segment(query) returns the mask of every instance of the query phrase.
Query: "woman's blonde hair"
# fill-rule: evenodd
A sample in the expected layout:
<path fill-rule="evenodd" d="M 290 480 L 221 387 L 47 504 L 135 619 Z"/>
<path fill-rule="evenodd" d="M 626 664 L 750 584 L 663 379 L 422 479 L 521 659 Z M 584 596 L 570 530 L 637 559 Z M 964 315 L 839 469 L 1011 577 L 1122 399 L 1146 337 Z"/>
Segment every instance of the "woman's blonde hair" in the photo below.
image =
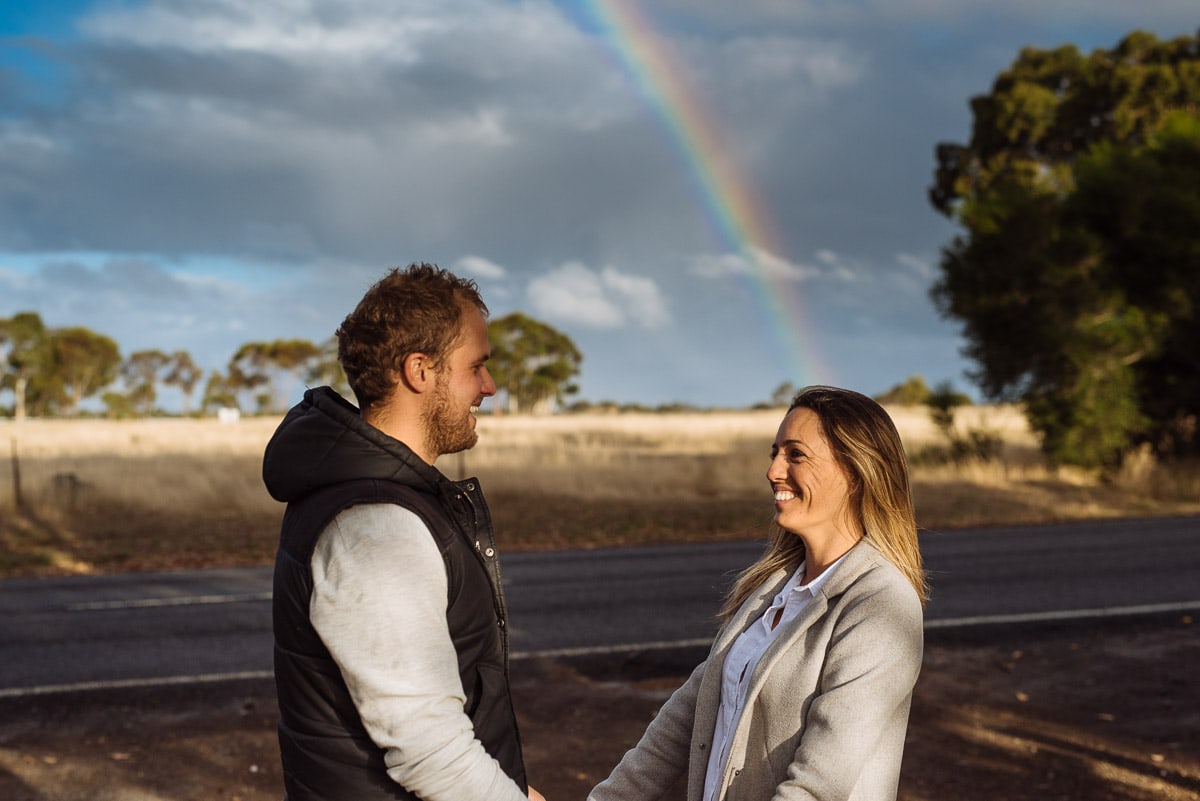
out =
<path fill-rule="evenodd" d="M 929 596 L 919 548 L 906 457 L 900 437 L 891 418 L 877 402 L 860 393 L 828 386 L 811 386 L 800 391 L 792 400 L 787 413 L 805 407 L 816 413 L 823 434 L 838 462 L 846 472 L 851 490 L 850 505 L 868 540 L 907 577 L 923 605 Z M 763 556 L 741 573 L 731 590 L 720 613 L 721 619 L 727 621 L 748 597 L 779 569 L 795 569 L 804 558 L 804 544 L 799 536 L 772 524 L 771 536 Z"/>

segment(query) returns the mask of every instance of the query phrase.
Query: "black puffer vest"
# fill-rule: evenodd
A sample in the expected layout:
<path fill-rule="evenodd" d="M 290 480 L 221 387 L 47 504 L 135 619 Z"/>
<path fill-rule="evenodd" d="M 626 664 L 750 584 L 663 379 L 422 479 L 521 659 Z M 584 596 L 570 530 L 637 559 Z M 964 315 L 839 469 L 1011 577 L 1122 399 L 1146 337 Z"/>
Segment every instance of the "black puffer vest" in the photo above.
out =
<path fill-rule="evenodd" d="M 421 516 L 441 551 L 448 581 L 447 624 L 457 655 L 467 713 L 484 748 L 522 789 L 527 789 L 519 737 L 508 684 L 506 618 L 489 511 L 474 479 L 453 483 L 433 471 L 441 481 L 408 483 L 382 478 L 353 479 L 325 486 L 290 501 L 284 517 L 275 568 L 273 602 L 275 676 L 280 710 L 279 739 L 288 801 L 417 799 L 387 777 L 383 751 L 368 736 L 337 666 L 311 624 L 308 613 L 312 591 L 311 556 L 320 533 L 339 511 L 363 503 L 395 503 Z"/>

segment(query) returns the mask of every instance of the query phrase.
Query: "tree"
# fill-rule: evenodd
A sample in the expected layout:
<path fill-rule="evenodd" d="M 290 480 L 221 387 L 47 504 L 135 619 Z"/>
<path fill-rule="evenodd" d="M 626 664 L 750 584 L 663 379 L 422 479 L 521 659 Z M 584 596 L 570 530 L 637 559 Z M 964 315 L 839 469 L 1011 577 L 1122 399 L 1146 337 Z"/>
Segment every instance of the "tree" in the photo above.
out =
<path fill-rule="evenodd" d="M 320 346 L 318 355 L 310 362 L 306 380 L 310 386 L 330 386 L 344 396 L 349 397 L 352 393 L 345 374 L 338 357 L 338 338 L 334 336 L 328 339 Z"/>
<path fill-rule="evenodd" d="M 944 250 L 932 297 L 942 314 L 962 320 L 966 354 L 979 366 L 973 377 L 988 398 L 1021 400 L 1048 456 L 1057 462 L 1112 467 L 1129 444 L 1152 437 L 1165 446 L 1164 432 L 1194 429 L 1198 399 L 1193 349 L 1200 255 L 1195 232 L 1200 225 L 1200 128 L 1200 35 L 1163 42 L 1141 32 L 1129 35 L 1111 51 L 1097 50 L 1086 58 L 1070 45 L 1051 51 L 1027 49 L 996 80 L 990 95 L 973 99 L 974 127 L 969 145 L 939 144 L 931 203 L 965 228 Z M 1176 437 L 1169 447 L 1195 446 Z"/>
<path fill-rule="evenodd" d="M 126 419 L 136 417 L 138 412 L 129 394 L 115 391 L 108 391 L 101 394 L 101 402 L 105 405 L 105 415 L 112 419 Z"/>
<path fill-rule="evenodd" d="M 184 417 L 190 416 L 192 395 L 196 386 L 203 375 L 203 371 L 195 363 L 189 352 L 185 350 L 176 350 L 169 358 L 166 374 L 162 377 L 162 381 L 165 385 L 177 387 L 181 393 L 181 412 Z"/>
<path fill-rule="evenodd" d="M 157 388 L 160 378 L 160 372 L 170 363 L 170 357 L 158 349 L 150 349 L 133 352 L 120 367 L 120 373 L 126 388 L 126 394 L 132 409 L 136 414 L 147 415 L 153 413 L 157 395 Z M 116 409 L 113 403 L 109 403 L 110 408 Z"/>
<path fill-rule="evenodd" d="M 504 391 L 507 412 L 514 413 L 524 410 L 533 411 L 551 402 L 562 403 L 566 397 L 579 391 L 570 381 L 579 374 L 582 355 L 568 336 L 546 324 L 517 311 L 491 322 L 488 327 L 491 352 L 488 368 L 498 388 Z"/>
<path fill-rule="evenodd" d="M 228 365 L 228 384 L 239 392 L 245 390 L 254 392 L 255 403 L 260 412 L 273 411 L 282 411 L 289 393 L 290 385 L 306 375 L 312 362 L 319 357 L 320 351 L 312 342 L 299 339 L 243 343 Z"/>
<path fill-rule="evenodd" d="M 1003 440 L 1001 436 L 980 426 L 972 427 L 961 433 L 956 426 L 957 408 L 973 405 L 970 397 L 954 389 L 950 381 L 943 381 L 931 390 L 927 390 L 926 404 L 929 410 L 930 418 L 947 442 L 946 447 L 933 446 L 925 449 L 920 457 L 928 462 L 944 463 L 949 461 L 959 464 L 971 461 L 989 462 L 1000 457 L 1003 449 Z"/>
<path fill-rule="evenodd" d="M 62 392 L 61 402 L 62 410 L 69 415 L 77 414 L 82 400 L 92 396 L 111 383 L 116 378 L 121 361 L 118 345 L 111 338 L 94 332 L 84 327 L 70 327 L 52 331 L 49 337 L 49 347 L 51 355 L 52 375 Z"/>
<path fill-rule="evenodd" d="M 229 408 L 240 409 L 237 396 L 238 388 L 232 385 L 227 377 L 218 371 L 214 370 L 210 374 L 203 391 L 200 408 L 202 413 L 208 413 L 211 409 L 222 408 Z"/>
<path fill-rule="evenodd" d="M 911 375 L 903 382 L 895 386 L 876 398 L 879 403 L 910 406 L 926 404 L 932 393 L 923 376 L 919 375 Z"/>
<path fill-rule="evenodd" d="M 1200 35 L 1161 42 L 1152 33 L 1132 32 L 1112 50 L 1097 50 L 1085 57 L 1071 44 L 1050 51 L 1025 47 L 1011 67 L 995 79 L 991 94 L 973 98 L 970 103 L 974 120 L 970 144 L 941 143 L 937 147 L 935 181 L 929 195 L 934 208 L 950 217 L 959 216 L 969 229 L 987 223 L 987 208 L 1009 188 L 1037 187 L 1052 194 L 1071 190 L 1074 162 L 1099 142 L 1144 143 L 1156 134 L 1165 118 L 1181 108 L 1195 114 L 1200 93 Z"/>
<path fill-rule="evenodd" d="M 793 383 L 789 381 L 785 381 L 776 387 L 771 396 L 769 403 L 772 408 L 786 407 L 789 406 L 798 390 Z"/>
<path fill-rule="evenodd" d="M 1134 149 L 1101 144 L 1076 169 L 1078 187 L 1069 211 L 1089 233 L 1111 276 L 1107 278 L 1113 298 L 1103 316 L 1094 318 L 1091 334 L 1108 365 L 1107 374 L 1093 376 L 1093 381 L 1107 383 L 1106 392 L 1126 384 L 1120 411 L 1129 420 L 1129 429 L 1167 454 L 1200 450 L 1195 424 L 1200 417 L 1200 308 L 1200 114 L 1173 115 L 1150 143 Z"/>
<path fill-rule="evenodd" d="M 36 312 L 24 311 L 8 319 L 0 319 L 0 387 L 12 391 L 14 398 L 14 417 L 18 422 L 26 417 L 30 380 L 40 372 L 45 370 L 50 360 L 47 332 L 41 318 Z"/>
<path fill-rule="evenodd" d="M 953 385 L 949 381 L 939 383 L 935 388 L 927 393 L 926 404 L 929 408 L 931 420 L 942 433 L 949 438 L 953 438 L 956 409 L 962 406 L 971 406 L 971 400 L 968 396 L 953 389 Z"/>

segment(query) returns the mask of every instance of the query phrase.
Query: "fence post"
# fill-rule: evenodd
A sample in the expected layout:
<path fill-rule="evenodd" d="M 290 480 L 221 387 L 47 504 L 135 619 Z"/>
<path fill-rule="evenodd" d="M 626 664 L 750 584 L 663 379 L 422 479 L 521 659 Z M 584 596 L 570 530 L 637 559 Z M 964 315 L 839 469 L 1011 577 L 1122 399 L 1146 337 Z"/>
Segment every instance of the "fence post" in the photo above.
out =
<path fill-rule="evenodd" d="M 18 452 L 18 443 L 16 435 L 11 438 L 11 460 L 12 470 L 13 492 L 15 510 L 19 513 L 24 510 L 24 506 L 21 488 L 20 467 Z"/>

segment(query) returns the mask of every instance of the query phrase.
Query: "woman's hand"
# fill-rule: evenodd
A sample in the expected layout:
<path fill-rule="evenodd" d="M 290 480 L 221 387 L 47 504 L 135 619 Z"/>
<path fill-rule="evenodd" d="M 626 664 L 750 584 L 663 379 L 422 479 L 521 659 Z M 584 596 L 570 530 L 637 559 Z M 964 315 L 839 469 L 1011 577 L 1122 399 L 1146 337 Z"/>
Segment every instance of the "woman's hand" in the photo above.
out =
<path fill-rule="evenodd" d="M 528 787 L 528 796 L 531 801 L 546 801 L 543 795 L 532 787 Z"/>

